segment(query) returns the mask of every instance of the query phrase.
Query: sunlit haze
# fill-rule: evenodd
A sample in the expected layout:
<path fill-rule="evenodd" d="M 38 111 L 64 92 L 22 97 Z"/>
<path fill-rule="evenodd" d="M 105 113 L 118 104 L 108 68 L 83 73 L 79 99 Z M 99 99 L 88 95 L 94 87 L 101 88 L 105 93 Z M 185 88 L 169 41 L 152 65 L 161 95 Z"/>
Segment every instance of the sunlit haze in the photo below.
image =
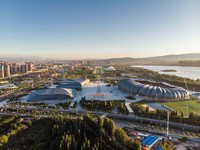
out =
<path fill-rule="evenodd" d="M 49 58 L 64 58 L 68 59 L 91 58 L 131 57 L 145 57 L 172 54 L 191 53 L 196 53 L 200 52 L 200 0 L 168 0 L 164 1 L 158 0 L 128 0 L 124 1 L 120 0 L 96 0 L 62 1 L 51 0 L 47 1 L 31 0 L 0 0 L 0 55 L 5 56 L 13 55 L 28 56 L 37 56 Z"/>

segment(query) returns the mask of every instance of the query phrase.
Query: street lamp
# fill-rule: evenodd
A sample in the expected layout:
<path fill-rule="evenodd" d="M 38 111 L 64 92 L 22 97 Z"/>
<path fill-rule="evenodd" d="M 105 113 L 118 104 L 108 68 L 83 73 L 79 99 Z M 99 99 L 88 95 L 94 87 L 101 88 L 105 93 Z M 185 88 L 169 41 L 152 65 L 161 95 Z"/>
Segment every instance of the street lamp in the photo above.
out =
<path fill-rule="evenodd" d="M 186 117 L 189 117 L 188 110 L 189 106 L 186 106 Z"/>
<path fill-rule="evenodd" d="M 157 100 L 157 92 L 156 94 L 156 102 Z"/>
<path fill-rule="evenodd" d="M 169 111 L 167 111 L 167 133 L 166 134 L 168 138 L 169 135 Z"/>
<path fill-rule="evenodd" d="M 33 89 L 34 87 L 34 85 L 32 77 L 31 79 L 31 85 Z"/>

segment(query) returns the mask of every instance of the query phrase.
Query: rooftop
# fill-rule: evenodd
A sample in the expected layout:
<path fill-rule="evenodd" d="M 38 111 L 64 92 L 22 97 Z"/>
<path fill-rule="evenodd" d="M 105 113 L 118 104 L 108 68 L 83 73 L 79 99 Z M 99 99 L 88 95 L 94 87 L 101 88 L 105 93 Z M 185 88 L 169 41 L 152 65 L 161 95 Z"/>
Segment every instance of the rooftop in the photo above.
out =
<path fill-rule="evenodd" d="M 34 92 L 33 93 L 37 95 L 67 95 L 72 96 L 73 94 L 72 93 L 72 89 L 60 88 L 49 88 L 51 89 L 46 89 L 38 90 Z"/>

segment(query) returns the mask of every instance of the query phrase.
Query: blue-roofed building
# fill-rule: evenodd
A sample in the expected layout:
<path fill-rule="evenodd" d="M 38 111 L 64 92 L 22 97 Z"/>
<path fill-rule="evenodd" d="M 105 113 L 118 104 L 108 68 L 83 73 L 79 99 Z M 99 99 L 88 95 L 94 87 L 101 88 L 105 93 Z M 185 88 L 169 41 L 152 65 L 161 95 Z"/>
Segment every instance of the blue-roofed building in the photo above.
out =
<path fill-rule="evenodd" d="M 148 137 L 144 137 L 141 142 L 144 146 L 150 148 L 158 141 L 158 137 L 156 136 L 146 136 Z"/>
<path fill-rule="evenodd" d="M 154 150 L 164 150 L 164 149 L 160 147 L 156 147 L 156 149 Z"/>

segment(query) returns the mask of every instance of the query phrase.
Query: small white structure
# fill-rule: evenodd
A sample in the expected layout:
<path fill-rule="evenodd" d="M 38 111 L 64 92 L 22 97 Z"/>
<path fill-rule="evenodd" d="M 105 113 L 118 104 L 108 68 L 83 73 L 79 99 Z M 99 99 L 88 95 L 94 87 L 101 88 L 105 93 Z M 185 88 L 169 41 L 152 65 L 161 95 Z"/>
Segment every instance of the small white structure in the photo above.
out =
<path fill-rule="evenodd" d="M 199 100 L 200 100 L 200 93 L 195 93 L 191 95 L 192 97 L 193 98 Z"/>
<path fill-rule="evenodd" d="M 104 69 L 107 71 L 116 71 L 116 69 L 112 66 L 110 66 Z"/>
<path fill-rule="evenodd" d="M 125 105 L 130 115 L 133 115 L 134 113 L 131 107 L 130 106 L 131 102 L 126 102 Z"/>
<path fill-rule="evenodd" d="M 14 89 L 18 88 L 15 84 L 11 83 L 6 83 L 8 84 L 0 85 L 0 89 Z"/>

